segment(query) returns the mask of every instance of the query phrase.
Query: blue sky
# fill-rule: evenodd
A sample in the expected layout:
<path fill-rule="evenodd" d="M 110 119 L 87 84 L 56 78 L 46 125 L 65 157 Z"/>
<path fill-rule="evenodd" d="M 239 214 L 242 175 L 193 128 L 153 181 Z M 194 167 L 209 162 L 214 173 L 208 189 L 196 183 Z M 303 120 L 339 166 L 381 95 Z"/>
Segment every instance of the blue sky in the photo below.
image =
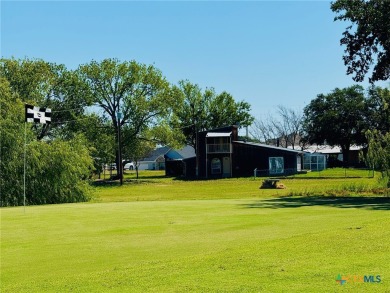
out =
<path fill-rule="evenodd" d="M 333 22 L 334 15 L 330 8 L 330 3 L 325 1 L 255 1 L 246 2 L 220 1 L 174 2 L 104 1 L 1 1 L 1 56 L 7 58 L 41 58 L 47 61 L 64 64 L 70 69 L 76 69 L 78 65 L 106 58 L 117 58 L 121 60 L 135 60 L 141 63 L 154 64 L 173 85 L 184 78 L 203 87 L 214 87 L 217 92 L 228 91 L 237 101 L 244 100 L 251 104 L 253 115 L 258 118 L 275 113 L 276 106 L 281 105 L 298 110 L 303 109 L 318 93 L 328 93 L 336 87 L 345 87 L 354 84 L 352 77 L 346 75 L 346 69 L 342 61 L 343 49 L 339 44 L 342 33 L 349 23 Z M 366 87 L 369 83 L 361 83 Z"/>

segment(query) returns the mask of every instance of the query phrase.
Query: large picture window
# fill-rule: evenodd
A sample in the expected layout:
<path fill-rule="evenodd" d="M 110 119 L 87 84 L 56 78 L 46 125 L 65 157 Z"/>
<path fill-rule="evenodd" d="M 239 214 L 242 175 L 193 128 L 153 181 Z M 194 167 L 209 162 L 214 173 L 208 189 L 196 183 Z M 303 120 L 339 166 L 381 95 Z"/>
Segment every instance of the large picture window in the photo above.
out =
<path fill-rule="evenodd" d="M 282 157 L 270 157 L 269 160 L 269 171 L 270 175 L 277 174 L 283 174 L 284 172 L 284 158 Z"/>

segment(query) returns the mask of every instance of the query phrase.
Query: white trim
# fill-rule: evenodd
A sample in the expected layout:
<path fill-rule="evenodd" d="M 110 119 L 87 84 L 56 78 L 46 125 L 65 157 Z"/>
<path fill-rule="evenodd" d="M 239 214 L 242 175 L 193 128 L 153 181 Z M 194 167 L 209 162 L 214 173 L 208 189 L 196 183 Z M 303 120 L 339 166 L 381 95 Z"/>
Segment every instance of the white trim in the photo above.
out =
<path fill-rule="evenodd" d="M 206 134 L 206 138 L 211 137 L 230 137 L 232 133 L 232 132 L 227 133 L 213 132 L 209 132 Z"/>

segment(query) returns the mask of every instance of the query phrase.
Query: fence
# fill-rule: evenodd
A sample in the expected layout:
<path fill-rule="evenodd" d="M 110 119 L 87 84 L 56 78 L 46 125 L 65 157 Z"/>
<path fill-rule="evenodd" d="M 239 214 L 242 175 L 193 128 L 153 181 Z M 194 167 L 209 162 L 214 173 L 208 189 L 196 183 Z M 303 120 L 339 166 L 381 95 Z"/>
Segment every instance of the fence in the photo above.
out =
<path fill-rule="evenodd" d="M 375 176 L 375 172 L 371 169 L 365 169 L 343 168 L 330 168 L 318 171 L 314 171 L 306 170 L 299 171 L 295 168 L 289 169 L 284 169 L 283 173 L 273 173 L 268 169 L 257 169 L 257 167 L 254 171 L 254 178 L 259 177 L 279 177 L 300 178 L 305 179 L 314 178 L 312 179 L 319 178 L 323 179 L 330 178 L 338 179 L 347 178 L 372 178 Z"/>
<path fill-rule="evenodd" d="M 283 172 L 279 173 L 272 172 L 270 169 L 256 169 L 258 168 L 254 169 L 254 178 L 259 177 L 272 177 L 289 176 L 293 175 L 297 173 L 297 169 L 295 168 L 287 169 L 283 169 Z"/>

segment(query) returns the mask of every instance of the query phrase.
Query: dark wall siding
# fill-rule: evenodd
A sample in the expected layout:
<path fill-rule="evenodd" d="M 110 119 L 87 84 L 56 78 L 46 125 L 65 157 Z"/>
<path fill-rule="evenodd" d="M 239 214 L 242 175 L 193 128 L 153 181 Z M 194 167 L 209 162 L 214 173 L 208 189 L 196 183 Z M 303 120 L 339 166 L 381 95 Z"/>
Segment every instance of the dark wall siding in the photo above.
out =
<path fill-rule="evenodd" d="M 183 160 L 184 166 L 184 176 L 188 178 L 195 178 L 196 176 L 196 157 L 192 157 L 194 158 L 190 158 Z"/>
<path fill-rule="evenodd" d="M 282 149 L 278 150 L 259 146 L 240 144 L 241 143 L 233 143 L 233 151 L 234 161 L 233 172 L 233 176 L 251 176 L 256 168 L 260 171 L 264 169 L 264 175 L 268 175 L 269 165 L 269 157 L 284 157 L 284 167 L 285 171 L 289 170 L 295 172 L 297 167 L 297 154 Z"/>
<path fill-rule="evenodd" d="M 227 133 L 232 132 L 232 141 L 237 140 L 238 138 L 238 131 L 237 127 L 233 126 L 227 126 L 229 127 L 224 127 L 207 131 L 199 132 L 198 135 L 198 141 L 197 152 L 199 156 L 199 178 L 206 178 L 206 167 L 207 169 L 207 177 L 211 178 L 211 169 L 210 162 L 212 158 L 217 157 L 221 159 L 226 156 L 230 156 L 229 154 L 225 154 L 221 155 L 217 154 L 209 155 L 207 166 L 206 163 L 206 137 L 207 133 L 216 132 L 220 132 Z M 222 173 L 220 176 L 213 176 L 217 178 L 222 177 Z M 234 161 L 234 159 L 231 160 Z"/>

